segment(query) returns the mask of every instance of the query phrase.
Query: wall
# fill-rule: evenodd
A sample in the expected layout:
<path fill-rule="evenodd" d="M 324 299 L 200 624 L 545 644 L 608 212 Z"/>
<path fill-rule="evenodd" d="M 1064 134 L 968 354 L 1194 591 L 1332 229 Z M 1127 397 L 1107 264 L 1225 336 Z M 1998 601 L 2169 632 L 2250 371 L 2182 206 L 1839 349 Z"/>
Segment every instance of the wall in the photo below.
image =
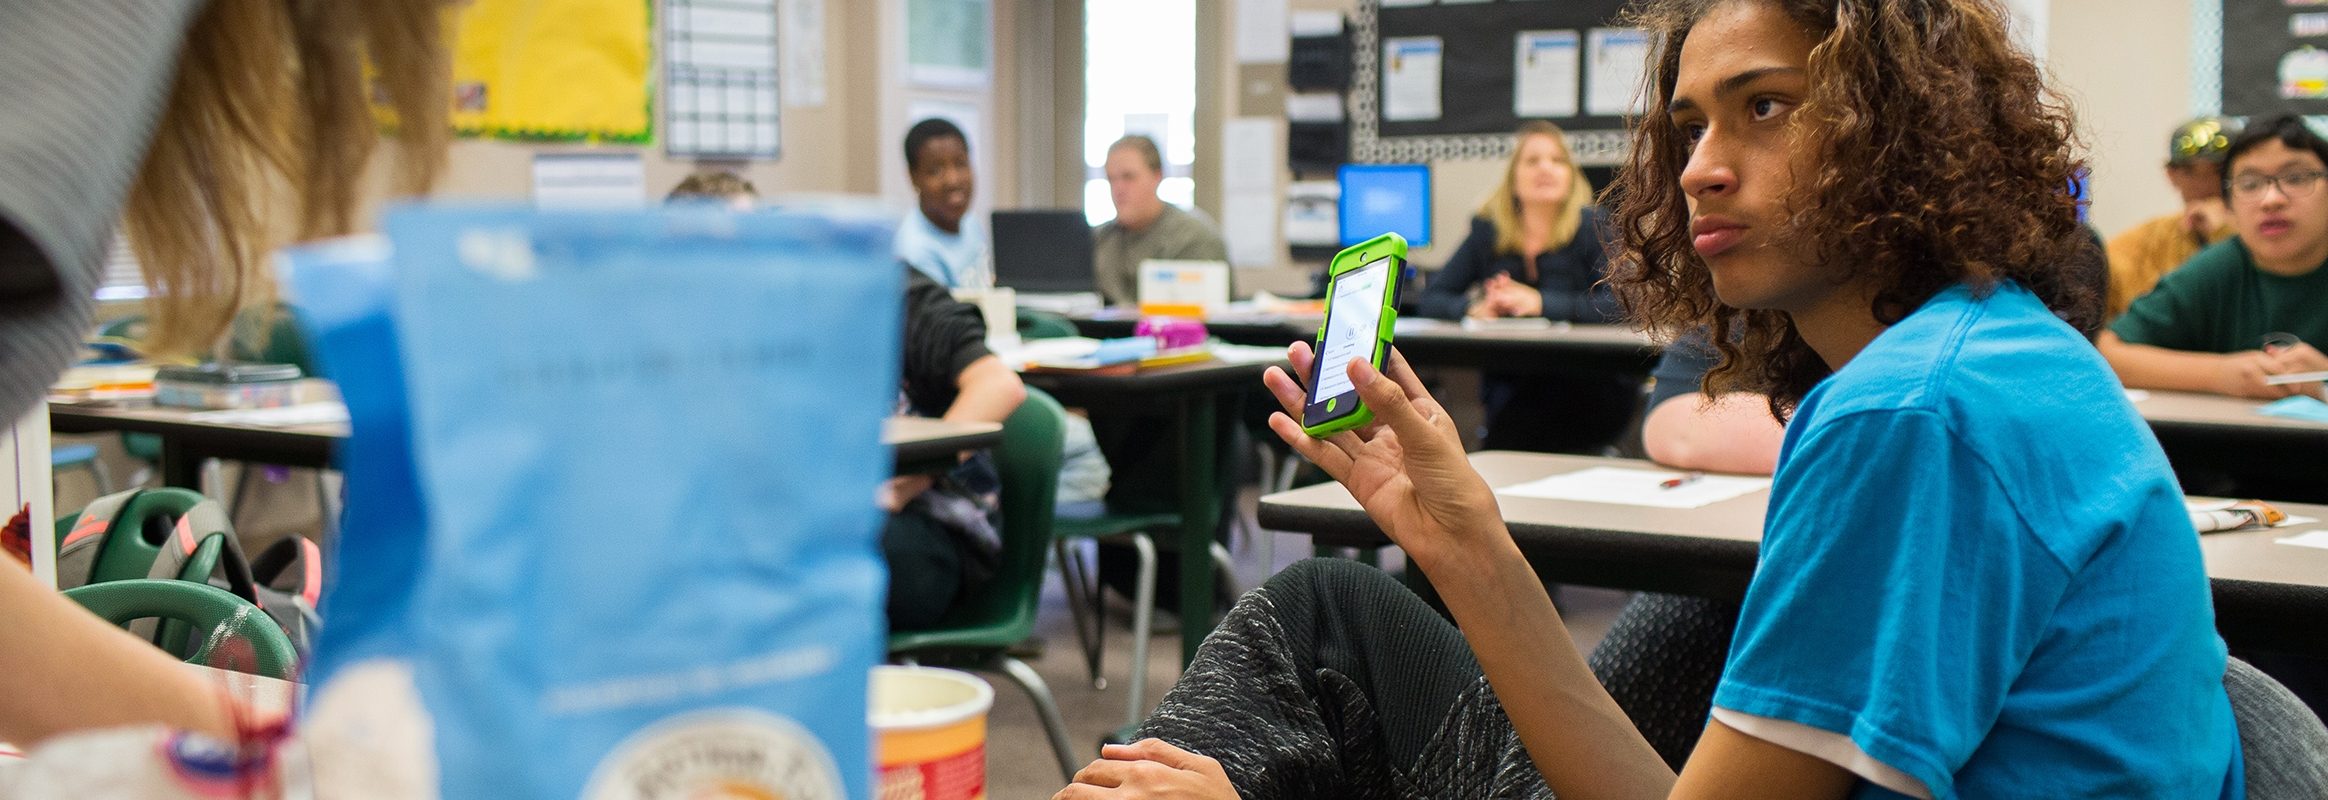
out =
<path fill-rule="evenodd" d="M 996 168 L 1013 162 L 1007 155 L 1018 147 L 1019 122 L 1015 88 L 1020 70 L 1016 32 L 1020 6 L 1033 0 L 994 0 L 994 74 L 989 86 L 957 89 L 922 89 L 905 86 L 903 62 L 906 0 L 814 0 L 825 4 L 827 101 L 819 107 L 786 107 L 782 113 L 782 154 L 778 160 L 708 164 L 737 170 L 765 193 L 798 192 L 878 195 L 903 209 L 912 203 L 899 145 L 912 120 L 907 113 L 915 100 L 940 100 L 967 104 L 977 109 L 985 129 L 970 134 L 981 143 L 979 206 L 1014 202 L 1023 181 Z M 642 155 L 651 199 L 699 167 L 695 161 L 666 159 L 659 144 L 641 147 L 522 143 L 462 138 L 450 150 L 448 168 L 434 194 L 439 197 L 524 199 L 530 196 L 532 159 L 538 152 L 635 151 Z M 376 201 L 386 195 L 385 169 L 375 167 L 370 196 Z M 1037 54 L 1049 52 L 1046 45 L 1030 48 Z"/>
<path fill-rule="evenodd" d="M 2093 169 L 2091 223 L 2108 236 L 2145 219 L 2180 209 L 2180 200 L 2163 174 L 2168 138 L 2173 128 L 2190 116 L 2191 49 L 2190 44 L 2191 0 L 2052 0 L 2048 66 L 2052 77 L 2071 99 L 2088 146 Z"/>
<path fill-rule="evenodd" d="M 2092 164 L 2094 197 L 2091 221 L 2107 236 L 2143 219 L 2179 209 L 2179 201 L 2162 175 L 2164 143 L 2172 128 L 2190 114 L 2190 0 L 2012 0 L 2007 4 L 2025 17 L 2016 32 L 2041 38 L 2049 73 L 2074 105 Z M 1198 137 L 1208 148 L 1198 154 L 1199 206 L 1218 215 L 1220 121 L 1246 115 L 1283 119 L 1283 66 L 1237 64 L 1233 56 L 1235 0 L 1200 0 L 1200 16 L 1211 35 L 1201 36 L 1199 58 L 1216 67 L 1210 87 L 1211 128 L 1200 109 Z M 1434 245 L 1414 251 L 1415 264 L 1431 269 L 1444 261 L 1465 235 L 1471 213 L 1500 179 L 1501 159 L 1433 162 Z M 1357 0 L 1289 0 L 1292 10 L 1329 10 L 1355 16 Z M 1281 173 L 1280 186 L 1291 177 Z"/>

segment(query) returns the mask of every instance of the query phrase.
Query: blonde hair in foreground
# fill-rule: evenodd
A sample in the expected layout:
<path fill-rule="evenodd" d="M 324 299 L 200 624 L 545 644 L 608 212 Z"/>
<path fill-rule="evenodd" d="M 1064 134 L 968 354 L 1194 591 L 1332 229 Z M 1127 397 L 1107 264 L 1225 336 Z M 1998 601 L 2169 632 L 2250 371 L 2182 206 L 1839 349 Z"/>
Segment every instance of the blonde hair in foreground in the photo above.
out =
<path fill-rule="evenodd" d="M 441 168 L 449 133 L 449 65 L 442 0 L 209 0 L 183 39 L 174 84 L 124 208 L 124 228 L 145 275 L 153 321 L 148 347 L 163 354 L 204 352 L 220 338 L 242 308 L 271 305 L 275 290 L 268 269 L 269 253 L 284 242 L 351 233 L 366 165 L 381 137 L 372 102 L 375 87 L 394 115 L 399 145 L 394 189 L 406 195 L 425 191 Z"/>
<path fill-rule="evenodd" d="M 1562 129 L 1548 121 L 1528 121 L 1519 127 L 1513 140 L 1513 150 L 1498 187 L 1481 206 L 1478 214 L 1491 222 L 1496 232 L 1495 250 L 1500 253 L 1520 253 L 1524 231 L 1517 193 L 1516 175 L 1526 140 L 1535 136 L 1549 136 L 1559 144 L 1562 160 L 1569 168 L 1571 177 L 1569 194 L 1552 223 L 1546 250 L 1557 250 L 1566 246 L 1573 240 L 1581 224 L 1582 210 L 1591 203 L 1593 190 L 1589 180 L 1576 165 Z"/>

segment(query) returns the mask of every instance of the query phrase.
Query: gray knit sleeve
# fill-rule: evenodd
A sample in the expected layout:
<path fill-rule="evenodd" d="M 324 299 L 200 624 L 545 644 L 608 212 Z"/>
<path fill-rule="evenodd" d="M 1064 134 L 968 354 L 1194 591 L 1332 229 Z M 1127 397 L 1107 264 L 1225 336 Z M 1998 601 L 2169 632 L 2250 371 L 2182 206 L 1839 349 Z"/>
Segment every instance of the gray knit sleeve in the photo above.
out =
<path fill-rule="evenodd" d="M 0 0 L 0 129 L 0 424 L 23 415 L 69 362 L 91 319 L 94 293 L 125 193 L 143 158 L 172 79 L 179 43 L 199 0 Z"/>

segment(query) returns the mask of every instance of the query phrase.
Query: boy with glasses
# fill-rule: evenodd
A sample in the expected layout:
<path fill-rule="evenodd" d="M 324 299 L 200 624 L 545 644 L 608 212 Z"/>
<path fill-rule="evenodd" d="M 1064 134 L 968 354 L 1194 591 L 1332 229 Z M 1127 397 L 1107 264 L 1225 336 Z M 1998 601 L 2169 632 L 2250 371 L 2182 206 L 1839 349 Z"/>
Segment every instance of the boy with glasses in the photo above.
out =
<path fill-rule="evenodd" d="M 2271 384 L 2272 375 L 2328 370 L 2328 358 L 2317 348 L 2328 336 L 2328 232 L 2328 194 L 2321 191 L 2328 176 L 2328 143 L 2295 116 L 2283 116 L 2254 123 L 2232 141 L 2226 154 L 2224 192 L 2238 236 L 2204 250 L 2161 280 L 2155 290 L 2134 302 L 2098 339 L 2101 351 L 2128 387 L 2196 391 L 2262 399 L 2321 393 L 2320 382 Z"/>

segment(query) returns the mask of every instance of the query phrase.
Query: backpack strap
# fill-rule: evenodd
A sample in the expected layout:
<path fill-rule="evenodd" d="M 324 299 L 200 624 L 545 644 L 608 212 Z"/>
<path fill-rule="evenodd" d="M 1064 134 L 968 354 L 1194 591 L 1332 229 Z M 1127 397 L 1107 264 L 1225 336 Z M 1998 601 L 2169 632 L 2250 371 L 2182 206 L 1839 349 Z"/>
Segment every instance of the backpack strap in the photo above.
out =
<path fill-rule="evenodd" d="M 86 585 L 93 576 L 105 539 L 122 510 L 143 489 L 132 489 L 96 498 L 83 509 L 71 530 L 59 544 L 57 550 L 57 580 L 59 590 Z"/>

